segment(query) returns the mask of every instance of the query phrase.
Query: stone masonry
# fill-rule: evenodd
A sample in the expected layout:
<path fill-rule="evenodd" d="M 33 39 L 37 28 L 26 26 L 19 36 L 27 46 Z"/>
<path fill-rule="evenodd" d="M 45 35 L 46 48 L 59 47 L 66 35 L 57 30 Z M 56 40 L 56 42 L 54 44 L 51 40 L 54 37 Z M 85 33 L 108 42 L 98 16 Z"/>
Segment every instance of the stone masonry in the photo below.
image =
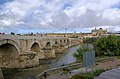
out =
<path fill-rule="evenodd" d="M 0 35 L 0 67 L 11 68 L 22 68 L 36 66 L 40 64 L 40 60 L 43 59 L 55 58 L 58 51 L 58 53 L 60 53 L 65 49 L 72 46 L 76 45 L 80 43 L 81 39 L 77 38 L 73 39 L 65 37 L 47 37 L 33 36 L 11 35 Z"/>

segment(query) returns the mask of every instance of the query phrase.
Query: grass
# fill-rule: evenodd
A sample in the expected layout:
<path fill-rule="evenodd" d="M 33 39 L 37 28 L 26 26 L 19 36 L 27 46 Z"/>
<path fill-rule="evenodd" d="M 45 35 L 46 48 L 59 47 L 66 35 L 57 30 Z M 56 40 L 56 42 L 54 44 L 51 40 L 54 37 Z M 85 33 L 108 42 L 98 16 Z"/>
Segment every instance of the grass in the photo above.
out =
<path fill-rule="evenodd" d="M 98 76 L 103 72 L 105 72 L 105 70 L 103 69 L 97 69 L 93 72 L 94 76 Z"/>
<path fill-rule="evenodd" d="M 120 56 L 115 56 L 115 58 L 120 59 Z"/>
<path fill-rule="evenodd" d="M 84 73 L 80 73 L 76 75 L 72 76 L 73 77 L 69 79 L 94 79 L 94 77 L 99 76 L 102 72 L 106 72 L 105 71 L 104 69 L 97 69 L 92 73 L 93 72 Z"/>
<path fill-rule="evenodd" d="M 91 73 L 79 73 L 79 74 L 72 76 L 73 77 L 69 79 L 94 79 L 94 75 Z"/>

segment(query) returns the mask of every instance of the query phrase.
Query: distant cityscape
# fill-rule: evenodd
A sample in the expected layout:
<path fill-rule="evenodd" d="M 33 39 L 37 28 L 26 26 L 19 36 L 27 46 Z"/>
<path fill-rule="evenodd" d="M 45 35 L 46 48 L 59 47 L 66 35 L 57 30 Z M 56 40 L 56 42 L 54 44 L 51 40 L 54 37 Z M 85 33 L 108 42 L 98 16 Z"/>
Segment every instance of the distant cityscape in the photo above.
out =
<path fill-rule="evenodd" d="M 108 34 L 118 35 L 119 37 L 120 33 L 118 32 L 116 32 L 112 33 L 114 32 L 109 32 L 106 30 L 105 30 L 102 28 L 97 29 L 95 26 L 94 30 L 93 28 L 90 33 L 81 33 L 83 32 L 78 33 L 74 32 L 75 33 L 42 33 L 36 32 L 38 33 L 34 33 L 30 32 L 32 33 L 22 34 L 17 34 L 13 32 L 10 33 L 10 35 L 19 35 L 32 36 L 42 36 L 55 37 L 71 37 L 75 38 L 84 36 L 88 37 L 99 36 L 110 35 Z M 4 33 L 0 33 L 1 35 L 5 35 L 7 33 L 2 32 Z M 7 35 L 9 35 L 8 33 Z"/>

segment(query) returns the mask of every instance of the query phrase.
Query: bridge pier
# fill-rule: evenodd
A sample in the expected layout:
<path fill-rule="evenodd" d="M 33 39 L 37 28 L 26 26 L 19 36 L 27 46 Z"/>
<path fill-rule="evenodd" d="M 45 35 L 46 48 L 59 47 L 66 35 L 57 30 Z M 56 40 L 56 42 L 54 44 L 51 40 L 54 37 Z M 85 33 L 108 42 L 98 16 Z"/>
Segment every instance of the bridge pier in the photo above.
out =
<path fill-rule="evenodd" d="M 55 50 L 55 54 L 57 54 L 61 53 L 65 50 L 65 46 L 61 44 L 56 44 L 58 45 L 53 45 L 53 47 Z"/>
<path fill-rule="evenodd" d="M 23 68 L 28 67 L 39 66 L 40 62 L 39 61 L 40 59 L 44 59 L 46 57 L 44 55 L 39 52 L 31 52 L 33 51 L 29 52 L 31 53 L 21 54 L 18 59 L 19 61 L 19 66 L 17 66 Z"/>
<path fill-rule="evenodd" d="M 51 47 L 46 47 L 42 49 L 44 53 L 45 57 L 45 59 L 54 58 L 56 57 L 55 51 L 56 50 Z"/>

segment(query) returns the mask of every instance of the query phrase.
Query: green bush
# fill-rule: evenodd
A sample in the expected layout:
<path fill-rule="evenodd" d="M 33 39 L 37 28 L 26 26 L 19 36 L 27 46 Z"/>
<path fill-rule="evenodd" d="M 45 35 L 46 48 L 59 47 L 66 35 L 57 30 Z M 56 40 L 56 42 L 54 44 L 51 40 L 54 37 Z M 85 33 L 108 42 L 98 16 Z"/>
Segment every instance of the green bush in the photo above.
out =
<path fill-rule="evenodd" d="M 81 73 L 79 74 L 75 75 L 70 79 L 94 79 L 94 75 L 91 73 Z"/>
<path fill-rule="evenodd" d="M 85 73 L 80 73 L 76 75 L 72 76 L 72 78 L 70 79 L 94 79 L 94 76 L 99 76 L 102 72 L 106 72 L 105 71 L 104 69 L 96 69 L 92 74 L 91 72 Z"/>
<path fill-rule="evenodd" d="M 63 66 L 65 66 L 65 64 L 60 65 Z"/>
<path fill-rule="evenodd" d="M 119 56 L 120 54 L 120 37 L 118 36 L 116 36 L 110 35 L 106 37 L 102 37 L 98 39 L 98 40 L 93 43 L 94 45 L 95 50 L 96 54 L 96 56 Z"/>
<path fill-rule="evenodd" d="M 105 72 L 105 70 L 103 69 L 97 69 L 93 72 L 94 76 L 98 76 L 103 72 Z"/>
<path fill-rule="evenodd" d="M 73 56 L 77 58 L 77 59 L 81 59 L 83 55 L 83 52 L 91 51 L 90 50 L 88 47 L 84 46 L 83 45 L 81 49 L 81 46 L 80 48 L 76 50 L 77 51 L 73 53 Z"/>

